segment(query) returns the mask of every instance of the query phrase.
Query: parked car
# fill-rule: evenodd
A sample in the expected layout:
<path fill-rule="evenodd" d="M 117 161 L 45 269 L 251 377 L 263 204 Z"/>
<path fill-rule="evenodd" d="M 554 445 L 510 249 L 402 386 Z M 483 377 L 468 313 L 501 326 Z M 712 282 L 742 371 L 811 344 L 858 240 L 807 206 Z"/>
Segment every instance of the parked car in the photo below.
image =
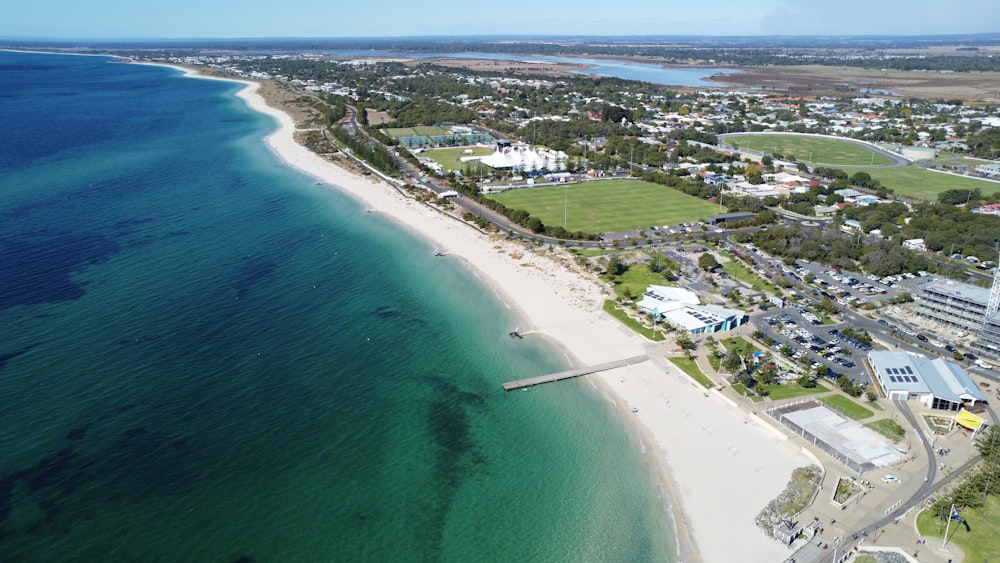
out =
<path fill-rule="evenodd" d="M 884 483 L 899 483 L 900 479 L 897 477 L 893 475 L 889 474 L 884 474 L 881 478 Z"/>

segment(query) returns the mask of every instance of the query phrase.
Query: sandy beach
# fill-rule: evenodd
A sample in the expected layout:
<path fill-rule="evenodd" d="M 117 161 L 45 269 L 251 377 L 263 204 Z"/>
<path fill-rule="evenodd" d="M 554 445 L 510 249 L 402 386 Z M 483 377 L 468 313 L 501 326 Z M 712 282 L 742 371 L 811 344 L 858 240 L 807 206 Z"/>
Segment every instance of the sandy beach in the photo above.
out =
<path fill-rule="evenodd" d="M 280 126 L 264 140 L 285 163 L 359 200 L 371 210 L 395 221 L 432 243 L 438 251 L 464 262 L 520 319 L 517 331 L 544 335 L 564 351 L 569 362 L 579 365 L 607 362 L 646 353 L 652 361 L 588 377 L 598 390 L 616 405 L 641 438 L 650 466 L 659 474 L 675 516 L 682 561 L 781 561 L 790 551 L 758 530 L 753 517 L 784 488 L 793 469 L 816 462 L 776 430 L 714 391 L 706 392 L 666 360 L 667 348 L 644 340 L 602 312 L 601 305 L 610 293 L 591 277 L 568 268 L 570 261 L 548 253 L 547 248 L 529 249 L 520 244 L 483 235 L 465 224 L 406 197 L 385 182 L 352 173 L 317 156 L 293 140 L 294 124 L 289 115 L 268 106 L 257 92 L 258 83 L 244 82 L 247 86 L 237 94 L 254 110 L 272 116 Z"/>

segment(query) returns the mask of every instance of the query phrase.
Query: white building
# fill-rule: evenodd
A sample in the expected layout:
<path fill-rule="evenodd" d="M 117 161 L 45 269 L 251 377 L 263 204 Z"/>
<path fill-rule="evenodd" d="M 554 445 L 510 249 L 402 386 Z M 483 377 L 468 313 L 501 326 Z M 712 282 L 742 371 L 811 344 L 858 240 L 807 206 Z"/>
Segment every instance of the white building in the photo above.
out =
<path fill-rule="evenodd" d="M 917 239 L 910 239 L 903 241 L 902 245 L 907 248 L 917 251 L 926 251 L 927 249 L 924 239 L 919 238 Z"/>
<path fill-rule="evenodd" d="M 956 411 L 963 407 L 987 402 L 985 395 L 968 376 L 963 368 L 957 364 L 947 361 L 942 358 L 929 359 L 923 355 L 894 351 L 871 351 L 867 357 L 873 372 L 875 383 L 880 386 L 887 398 L 891 400 L 916 400 L 933 409 Z"/>
<path fill-rule="evenodd" d="M 694 292 L 682 288 L 651 285 L 644 294 L 642 299 L 637 305 L 638 309 L 691 334 L 711 333 L 732 329 L 744 324 L 748 318 L 744 312 L 713 305 L 700 305 L 700 301 Z"/>

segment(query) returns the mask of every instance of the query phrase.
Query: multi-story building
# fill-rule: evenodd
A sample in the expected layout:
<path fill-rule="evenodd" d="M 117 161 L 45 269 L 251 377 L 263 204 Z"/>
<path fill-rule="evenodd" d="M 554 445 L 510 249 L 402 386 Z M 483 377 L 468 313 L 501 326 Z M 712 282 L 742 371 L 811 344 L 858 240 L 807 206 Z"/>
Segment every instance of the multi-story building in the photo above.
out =
<path fill-rule="evenodd" d="M 922 285 L 919 292 L 915 297 L 918 303 L 917 314 L 961 333 L 967 333 L 970 344 L 973 349 L 994 359 L 1000 359 L 1000 315 L 994 310 L 991 315 L 986 313 L 990 308 L 992 294 L 997 293 L 995 297 L 1000 298 L 1000 285 L 995 283 L 993 290 L 949 280 L 934 280 Z"/>

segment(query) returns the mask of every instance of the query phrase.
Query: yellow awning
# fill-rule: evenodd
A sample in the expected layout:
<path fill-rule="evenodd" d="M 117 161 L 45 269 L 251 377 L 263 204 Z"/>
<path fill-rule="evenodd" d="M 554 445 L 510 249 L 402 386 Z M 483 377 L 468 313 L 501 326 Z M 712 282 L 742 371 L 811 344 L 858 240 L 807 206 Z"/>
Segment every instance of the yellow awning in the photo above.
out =
<path fill-rule="evenodd" d="M 976 430 L 984 423 L 984 419 L 974 414 L 969 412 L 963 408 L 959 412 L 955 417 L 955 422 L 960 425 L 971 430 Z"/>

